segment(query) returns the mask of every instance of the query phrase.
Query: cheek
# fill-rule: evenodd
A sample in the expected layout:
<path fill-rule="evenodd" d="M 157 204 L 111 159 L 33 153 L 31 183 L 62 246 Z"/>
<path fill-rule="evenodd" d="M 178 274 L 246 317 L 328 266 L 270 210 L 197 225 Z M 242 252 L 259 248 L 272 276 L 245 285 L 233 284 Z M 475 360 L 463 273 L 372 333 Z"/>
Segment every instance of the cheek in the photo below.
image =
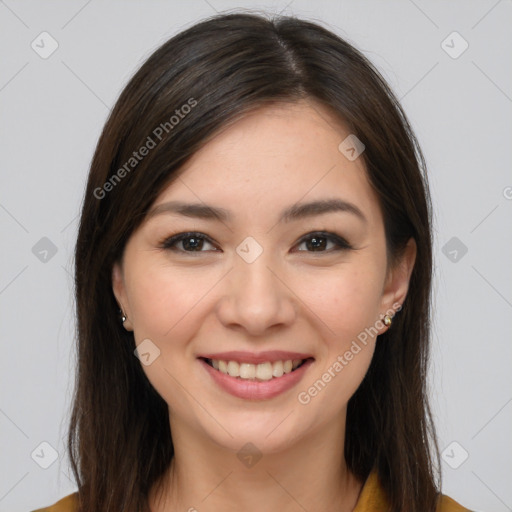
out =
<path fill-rule="evenodd" d="M 299 295 L 311 310 L 315 313 L 328 329 L 329 334 L 334 344 L 342 344 L 353 337 L 370 325 L 373 325 L 378 316 L 378 308 L 381 296 L 381 278 L 376 265 L 349 265 L 330 271 L 322 275 L 316 275 L 314 279 L 308 279 L 302 282 Z"/>
<path fill-rule="evenodd" d="M 137 345 L 148 338 L 158 348 L 159 354 L 150 365 L 142 365 L 142 369 L 153 386 L 169 406 L 171 410 L 179 409 L 183 417 L 193 410 L 193 401 L 190 397 L 199 396 L 201 392 L 197 382 L 191 379 L 183 362 L 189 359 L 188 349 L 190 340 L 195 335 L 200 324 L 201 299 L 212 287 L 215 281 L 204 273 L 198 272 L 177 271 L 159 263 L 150 263 L 146 261 L 144 265 L 134 265 L 125 272 L 131 278 L 126 282 L 134 326 L 134 335 Z M 187 382 L 187 393 L 183 392 L 182 382 Z"/>
<path fill-rule="evenodd" d="M 135 327 L 135 336 L 137 340 L 147 337 L 166 343 L 170 339 L 180 340 L 187 337 L 187 332 L 195 325 L 194 314 L 200 310 L 200 303 L 214 286 L 219 279 L 215 272 L 198 269 L 173 269 L 160 263 L 148 264 L 131 268 L 131 279 L 127 284 L 133 320 Z"/>
<path fill-rule="evenodd" d="M 372 335 L 370 327 L 374 325 L 379 313 L 380 287 L 381 278 L 376 265 L 366 265 L 360 269 L 355 266 L 349 266 L 315 281 L 315 286 L 301 289 L 302 296 L 308 298 L 306 304 L 320 319 L 320 335 L 323 342 L 320 348 L 321 357 L 313 377 L 300 388 L 297 399 L 300 404 L 312 408 L 307 410 L 313 410 L 326 423 L 334 421 L 340 411 L 344 409 L 364 378 L 372 359 L 375 347 L 376 337 Z"/>

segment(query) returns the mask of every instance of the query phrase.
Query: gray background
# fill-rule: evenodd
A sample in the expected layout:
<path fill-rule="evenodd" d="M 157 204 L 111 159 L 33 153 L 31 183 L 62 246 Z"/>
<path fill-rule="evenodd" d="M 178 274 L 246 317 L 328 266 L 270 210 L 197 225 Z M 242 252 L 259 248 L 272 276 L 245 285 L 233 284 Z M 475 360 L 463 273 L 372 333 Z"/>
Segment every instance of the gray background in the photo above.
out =
<path fill-rule="evenodd" d="M 314 19 L 357 45 L 378 67 L 401 99 L 426 155 L 435 211 L 435 262 L 436 266 L 433 353 L 431 377 L 433 403 L 443 455 L 443 491 L 473 510 L 492 512 L 512 511 L 512 427 L 511 327 L 512 297 L 512 242 L 510 223 L 512 206 L 511 141 L 512 130 L 511 1 L 322 1 L 314 3 L 301 0 L 262 3 L 214 0 L 168 1 L 28 1 L 0 0 L 0 126 L 1 134 L 0 219 L 2 237 L 0 271 L 1 394 L 0 399 L 0 511 L 25 511 L 48 504 L 75 490 L 65 452 L 65 439 L 73 380 L 73 336 L 72 255 L 83 188 L 94 147 L 108 113 L 124 84 L 144 59 L 166 39 L 204 17 L 227 9 L 256 8 Z M 58 42 L 58 49 L 44 60 L 39 53 L 50 50 L 52 42 L 43 30 Z"/>

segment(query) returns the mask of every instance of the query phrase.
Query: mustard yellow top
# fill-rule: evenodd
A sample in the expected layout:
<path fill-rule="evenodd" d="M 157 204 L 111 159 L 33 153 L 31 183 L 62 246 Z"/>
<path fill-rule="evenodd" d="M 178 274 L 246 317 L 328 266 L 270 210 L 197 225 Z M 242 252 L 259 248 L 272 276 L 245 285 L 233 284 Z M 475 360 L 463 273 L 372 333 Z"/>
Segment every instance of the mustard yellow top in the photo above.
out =
<path fill-rule="evenodd" d="M 367 479 L 362 489 L 357 503 L 353 512 L 383 512 L 388 509 L 389 505 L 384 492 L 378 479 L 377 473 L 374 470 Z M 78 493 L 76 492 L 63 498 L 52 506 L 36 510 L 31 512 L 77 512 L 78 508 Z M 438 505 L 437 512 L 471 512 L 470 510 L 462 506 L 454 500 L 443 494 Z"/>

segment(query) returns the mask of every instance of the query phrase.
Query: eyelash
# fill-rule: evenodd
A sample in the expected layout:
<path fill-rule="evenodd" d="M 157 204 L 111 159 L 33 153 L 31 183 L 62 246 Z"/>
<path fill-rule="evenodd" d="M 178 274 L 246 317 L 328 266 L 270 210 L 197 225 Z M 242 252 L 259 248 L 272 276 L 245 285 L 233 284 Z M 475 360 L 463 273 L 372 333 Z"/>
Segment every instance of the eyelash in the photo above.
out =
<path fill-rule="evenodd" d="M 297 252 L 326 253 L 330 253 L 335 251 L 352 250 L 353 248 L 344 238 L 334 233 L 322 231 L 315 231 L 310 233 L 309 233 L 300 239 L 297 244 L 298 245 L 311 240 L 314 238 L 324 238 L 335 244 L 336 248 L 327 250 L 317 251 L 311 251 L 303 250 Z M 174 246 L 178 243 L 190 238 L 194 238 L 202 240 L 214 245 L 213 241 L 205 234 L 198 232 L 183 232 L 169 236 L 160 243 L 160 248 L 177 252 L 189 253 L 194 253 L 209 252 L 207 251 L 187 251 L 182 249 L 178 249 Z"/>

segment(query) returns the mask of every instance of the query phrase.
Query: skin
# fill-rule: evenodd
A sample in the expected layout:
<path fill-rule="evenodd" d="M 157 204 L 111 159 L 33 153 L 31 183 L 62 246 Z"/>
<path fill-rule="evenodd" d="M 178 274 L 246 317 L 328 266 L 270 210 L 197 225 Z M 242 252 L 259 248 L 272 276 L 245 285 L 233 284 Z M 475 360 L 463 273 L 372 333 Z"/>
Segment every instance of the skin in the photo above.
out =
<path fill-rule="evenodd" d="M 150 503 L 152 511 L 196 510 L 205 511 L 352 511 L 363 485 L 348 471 L 344 461 L 344 441 L 347 404 L 369 368 L 377 337 L 370 337 L 359 353 L 306 406 L 297 400 L 298 392 L 305 391 L 347 350 L 365 328 L 378 325 L 379 335 L 388 328 L 379 321 L 395 305 L 404 301 L 416 255 L 416 245 L 411 238 L 401 261 L 394 268 L 388 267 L 383 219 L 376 194 L 369 184 L 361 157 L 351 162 L 337 148 L 350 132 L 325 108 L 311 100 L 261 108 L 223 129 L 196 153 L 154 203 L 154 208 L 174 199 L 226 208 L 234 215 L 230 221 L 192 218 L 169 212 L 152 215 L 130 236 L 122 260 L 113 269 L 113 291 L 127 318 L 125 329 L 133 330 L 137 344 L 148 338 L 160 349 L 160 356 L 143 368 L 154 387 L 168 404 L 175 457 L 164 481 L 164 491 L 160 497 L 152 489 Z M 217 387 L 196 357 L 201 353 L 240 350 L 255 352 L 278 349 L 312 354 L 315 360 L 295 387 L 272 399 L 256 401 L 233 397 Z M 365 222 L 350 212 L 330 212 L 287 222 L 277 222 L 280 212 L 293 204 L 334 197 L 352 202 L 365 215 Z M 338 251 L 330 240 L 324 251 L 313 249 L 303 236 L 319 230 L 337 233 L 354 247 Z M 195 250 L 178 241 L 174 251 L 161 245 L 172 234 L 189 231 L 204 233 L 212 239 Z M 247 236 L 253 237 L 264 250 L 254 262 L 248 264 L 235 250 Z M 263 457 L 252 467 L 246 467 L 235 455 L 248 441 L 255 445 Z"/>

